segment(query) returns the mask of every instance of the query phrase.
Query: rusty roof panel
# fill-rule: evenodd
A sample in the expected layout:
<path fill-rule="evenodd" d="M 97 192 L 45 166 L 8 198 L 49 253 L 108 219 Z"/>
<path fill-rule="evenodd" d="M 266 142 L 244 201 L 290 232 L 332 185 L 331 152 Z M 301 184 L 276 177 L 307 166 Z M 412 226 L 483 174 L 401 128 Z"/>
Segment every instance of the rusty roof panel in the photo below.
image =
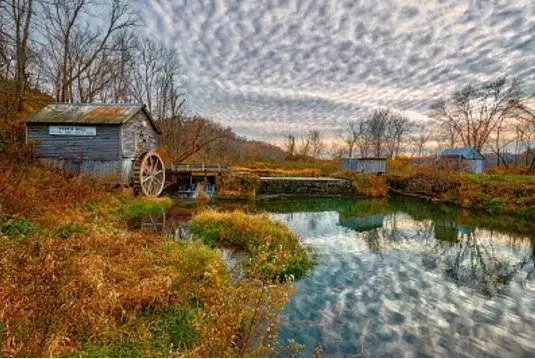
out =
<path fill-rule="evenodd" d="M 82 124 L 121 124 L 125 122 L 144 107 L 138 104 L 134 105 L 126 104 L 51 104 L 32 115 L 25 121 L 28 123 L 59 123 Z"/>

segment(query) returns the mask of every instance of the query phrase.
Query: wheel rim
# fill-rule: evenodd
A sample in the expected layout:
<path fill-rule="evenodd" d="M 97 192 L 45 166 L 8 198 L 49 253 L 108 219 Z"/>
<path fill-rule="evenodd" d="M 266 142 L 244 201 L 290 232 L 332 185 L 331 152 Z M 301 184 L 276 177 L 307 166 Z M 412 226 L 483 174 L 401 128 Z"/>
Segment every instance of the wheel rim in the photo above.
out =
<path fill-rule="evenodd" d="M 158 196 L 162 192 L 165 182 L 165 168 L 162 159 L 155 153 L 148 153 L 142 158 L 139 174 L 139 186 L 143 195 L 148 196 Z"/>

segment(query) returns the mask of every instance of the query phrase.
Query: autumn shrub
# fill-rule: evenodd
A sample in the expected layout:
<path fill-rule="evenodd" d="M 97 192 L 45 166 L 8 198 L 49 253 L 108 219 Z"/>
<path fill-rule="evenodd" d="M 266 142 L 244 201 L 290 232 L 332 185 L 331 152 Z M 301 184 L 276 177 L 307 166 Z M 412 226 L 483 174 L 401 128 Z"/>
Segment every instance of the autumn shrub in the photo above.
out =
<path fill-rule="evenodd" d="M 493 214 L 503 214 L 529 216 L 529 208 L 535 204 L 535 176 L 523 175 L 500 175 L 476 174 L 464 173 L 460 178 L 460 185 L 457 190 L 449 194 L 449 199 L 460 204 L 464 207 L 478 209 Z"/>
<path fill-rule="evenodd" d="M 369 174 L 357 174 L 352 177 L 352 184 L 354 192 L 358 195 L 371 198 L 377 198 L 384 197 L 388 196 L 388 185 L 387 180 L 384 176 L 380 176 Z"/>
<path fill-rule="evenodd" d="M 407 157 L 398 157 L 394 159 L 387 159 L 387 170 L 389 174 L 396 176 L 403 176 L 411 174 L 413 170 L 413 166 L 411 163 L 411 159 Z"/>
<path fill-rule="evenodd" d="M 301 245 L 297 237 L 282 224 L 269 218 L 266 214 L 247 214 L 241 211 L 227 212 L 218 212 L 210 210 L 201 213 L 194 217 L 189 226 L 195 237 L 199 238 L 208 245 L 219 245 L 236 247 L 248 253 L 251 257 L 250 265 L 260 266 L 263 278 L 283 280 L 291 275 L 296 278 L 303 276 L 311 266 L 313 262 L 309 255 Z"/>

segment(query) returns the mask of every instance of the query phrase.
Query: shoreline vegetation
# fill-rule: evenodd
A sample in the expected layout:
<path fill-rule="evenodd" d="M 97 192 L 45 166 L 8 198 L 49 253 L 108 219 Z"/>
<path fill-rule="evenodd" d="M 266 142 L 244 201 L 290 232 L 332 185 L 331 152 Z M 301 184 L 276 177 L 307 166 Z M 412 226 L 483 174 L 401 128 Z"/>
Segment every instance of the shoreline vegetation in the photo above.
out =
<path fill-rule="evenodd" d="M 0 314 L 0 353 L 4 356 L 82 356 L 86 357 L 189 356 L 263 356 L 275 353 L 280 346 L 276 340 L 278 317 L 293 290 L 292 279 L 304 275 L 313 262 L 294 234 L 281 224 L 271 220 L 265 215 L 252 215 L 241 212 L 223 213 L 208 211 L 199 213 L 192 222 L 193 243 L 183 243 L 143 229 L 133 230 L 131 224 L 143 216 L 162 212 L 171 202 L 169 198 L 153 199 L 136 198 L 126 190 L 110 190 L 97 182 L 83 177 L 67 177 L 61 171 L 28 159 L 23 163 L 13 161 L 13 153 L 0 156 L 0 167 L 7 176 L 0 177 L 0 250 L 2 254 L 0 262 L 0 292 L 2 307 Z M 252 258 L 247 262 L 247 274 L 237 282 L 233 281 L 219 248 L 220 242 L 242 247 Z"/>
<path fill-rule="evenodd" d="M 387 184 L 391 192 L 408 195 L 454 205 L 493 216 L 508 216 L 531 220 L 535 219 L 535 176 L 527 174 L 503 173 L 491 173 L 475 174 L 467 172 L 459 172 L 438 168 L 430 164 L 417 166 L 411 165 L 407 159 L 390 160 L 390 164 L 396 169 L 387 176 Z"/>
<path fill-rule="evenodd" d="M 482 212 L 492 216 L 504 215 L 531 220 L 535 219 L 535 176 L 523 172 L 521 168 L 513 168 L 504 173 L 496 173 L 497 169 L 491 169 L 489 173 L 479 174 L 455 171 L 432 164 L 413 164 L 409 158 L 401 157 L 393 160 L 388 160 L 387 173 L 381 177 L 371 174 L 353 174 L 347 171 L 334 170 L 331 161 L 317 161 L 315 170 L 308 169 L 314 176 L 321 175 L 348 179 L 352 181 L 353 190 L 351 196 L 367 198 L 383 198 L 392 194 L 405 195 L 454 205 L 464 208 Z M 251 170 L 225 176 L 221 184 L 222 192 L 217 194 L 217 199 L 232 199 L 251 200 L 255 199 L 259 183 L 258 173 L 273 176 L 287 177 L 295 175 L 295 169 L 291 166 L 285 170 L 285 164 L 277 164 L 278 168 L 270 168 L 268 164 L 257 164 Z"/>

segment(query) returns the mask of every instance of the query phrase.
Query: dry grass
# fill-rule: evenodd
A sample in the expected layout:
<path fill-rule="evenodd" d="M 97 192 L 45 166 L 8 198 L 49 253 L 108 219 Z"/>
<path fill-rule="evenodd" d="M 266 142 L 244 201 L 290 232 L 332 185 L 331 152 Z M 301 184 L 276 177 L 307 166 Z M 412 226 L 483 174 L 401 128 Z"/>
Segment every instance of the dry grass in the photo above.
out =
<path fill-rule="evenodd" d="M 287 301 L 292 286 L 288 283 L 273 284 L 262 282 L 254 272 L 240 283 L 233 283 L 219 251 L 199 243 L 187 245 L 168 240 L 155 233 L 129 230 L 128 222 L 153 210 L 161 210 L 166 201 L 153 202 L 134 198 L 127 194 L 110 190 L 98 183 L 83 177 L 67 177 L 60 171 L 43 165 L 31 159 L 31 151 L 23 147 L 0 156 L 0 204 L 0 356 L 243 356 L 264 355 L 274 350 L 278 314 Z M 13 161 L 18 155 L 21 161 Z"/>
<path fill-rule="evenodd" d="M 233 166 L 233 171 L 237 172 L 254 174 L 260 176 L 303 176 L 307 177 L 322 176 L 329 176 L 339 171 L 340 169 L 340 162 L 337 160 L 323 160 L 300 156 L 290 160 L 270 162 L 252 162 L 242 163 L 238 166 Z"/>
<path fill-rule="evenodd" d="M 381 176 L 373 175 L 358 174 L 352 176 L 352 183 L 354 191 L 359 195 L 364 197 L 371 198 L 382 198 L 388 196 L 389 189 L 387 181 L 385 177 Z"/>

